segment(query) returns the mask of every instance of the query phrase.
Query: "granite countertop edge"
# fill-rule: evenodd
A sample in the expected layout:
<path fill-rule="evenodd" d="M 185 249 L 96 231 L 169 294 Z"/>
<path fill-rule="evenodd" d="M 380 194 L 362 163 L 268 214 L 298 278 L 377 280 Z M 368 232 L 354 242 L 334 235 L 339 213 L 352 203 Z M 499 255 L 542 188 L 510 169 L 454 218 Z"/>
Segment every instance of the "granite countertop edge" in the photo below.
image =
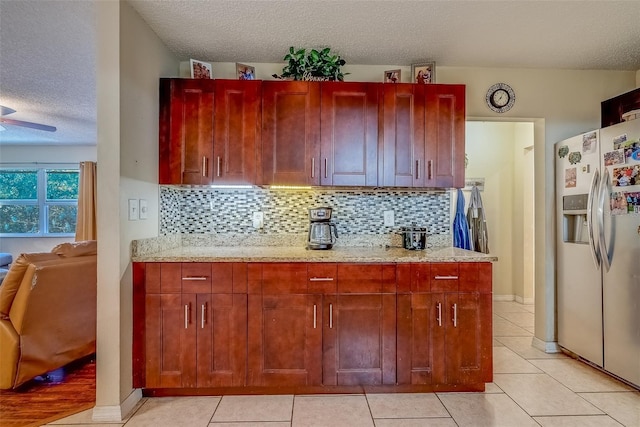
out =
<path fill-rule="evenodd" d="M 359 263 L 408 263 L 431 262 L 494 262 L 498 260 L 497 256 L 451 247 L 437 247 L 419 251 L 414 251 L 393 247 L 389 248 L 377 247 L 335 247 L 330 250 L 310 250 L 298 247 L 248 247 L 224 246 L 222 247 L 180 247 L 145 255 L 134 256 L 131 262 L 280 262 L 317 262 L 336 263 L 340 262 Z"/>

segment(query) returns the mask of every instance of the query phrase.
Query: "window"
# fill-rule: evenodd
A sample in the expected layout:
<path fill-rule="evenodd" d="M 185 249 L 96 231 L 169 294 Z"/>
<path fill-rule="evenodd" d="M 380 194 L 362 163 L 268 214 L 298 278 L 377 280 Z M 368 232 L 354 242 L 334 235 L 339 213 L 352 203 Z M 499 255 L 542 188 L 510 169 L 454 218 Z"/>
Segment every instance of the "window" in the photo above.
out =
<path fill-rule="evenodd" d="M 30 237 L 59 236 L 73 235 L 75 231 L 77 211 L 78 183 L 79 172 L 77 168 L 41 168 L 37 169 L 21 168 L 0 169 L 0 236 Z"/>

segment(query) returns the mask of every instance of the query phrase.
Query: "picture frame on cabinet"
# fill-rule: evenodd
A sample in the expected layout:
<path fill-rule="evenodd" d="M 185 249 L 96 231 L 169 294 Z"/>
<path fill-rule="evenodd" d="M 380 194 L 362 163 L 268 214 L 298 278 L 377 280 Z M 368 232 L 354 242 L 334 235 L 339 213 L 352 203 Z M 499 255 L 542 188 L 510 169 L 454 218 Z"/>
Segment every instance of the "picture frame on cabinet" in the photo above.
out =
<path fill-rule="evenodd" d="M 430 84 L 436 82 L 436 64 L 433 60 L 429 62 L 427 62 L 412 64 L 411 69 L 412 83 L 423 84 Z"/>
<path fill-rule="evenodd" d="M 238 63 L 236 63 L 236 74 L 238 79 L 241 80 L 255 80 L 255 67 L 244 64 Z"/>
<path fill-rule="evenodd" d="M 193 59 L 190 59 L 190 66 L 191 78 L 200 79 L 212 79 L 213 77 L 212 68 L 212 64 Z"/>
<path fill-rule="evenodd" d="M 384 72 L 383 82 L 386 83 L 400 83 L 401 81 L 401 71 L 400 69 L 396 69 L 394 70 L 388 70 Z"/>

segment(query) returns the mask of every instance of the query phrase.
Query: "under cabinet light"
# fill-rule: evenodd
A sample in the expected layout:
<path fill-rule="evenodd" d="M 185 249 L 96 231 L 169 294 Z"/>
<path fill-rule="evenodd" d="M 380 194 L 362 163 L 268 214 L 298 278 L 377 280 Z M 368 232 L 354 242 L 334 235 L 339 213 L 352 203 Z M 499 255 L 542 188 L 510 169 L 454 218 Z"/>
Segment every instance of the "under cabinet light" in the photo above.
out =
<path fill-rule="evenodd" d="M 251 189 L 254 187 L 250 185 L 210 185 L 209 188 L 216 189 Z"/>

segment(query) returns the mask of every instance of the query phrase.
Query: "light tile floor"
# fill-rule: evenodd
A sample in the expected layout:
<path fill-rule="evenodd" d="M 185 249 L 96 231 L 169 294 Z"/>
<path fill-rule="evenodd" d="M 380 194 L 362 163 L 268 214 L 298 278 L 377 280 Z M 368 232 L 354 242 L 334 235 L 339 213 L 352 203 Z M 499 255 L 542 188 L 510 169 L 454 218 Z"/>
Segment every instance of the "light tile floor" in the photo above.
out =
<path fill-rule="evenodd" d="M 620 382 L 580 362 L 561 354 L 547 354 L 531 346 L 533 326 L 533 306 L 509 302 L 494 302 L 494 382 L 487 385 L 485 393 L 370 394 L 366 395 L 303 395 L 145 398 L 130 417 L 121 423 L 99 424 L 91 422 L 91 410 L 51 423 L 57 427 L 72 426 L 181 427 L 245 427 L 324 426 L 347 427 L 370 426 L 383 427 L 412 426 L 450 427 L 454 426 L 557 427 L 606 427 L 613 426 L 640 427 L 640 393 Z"/>

